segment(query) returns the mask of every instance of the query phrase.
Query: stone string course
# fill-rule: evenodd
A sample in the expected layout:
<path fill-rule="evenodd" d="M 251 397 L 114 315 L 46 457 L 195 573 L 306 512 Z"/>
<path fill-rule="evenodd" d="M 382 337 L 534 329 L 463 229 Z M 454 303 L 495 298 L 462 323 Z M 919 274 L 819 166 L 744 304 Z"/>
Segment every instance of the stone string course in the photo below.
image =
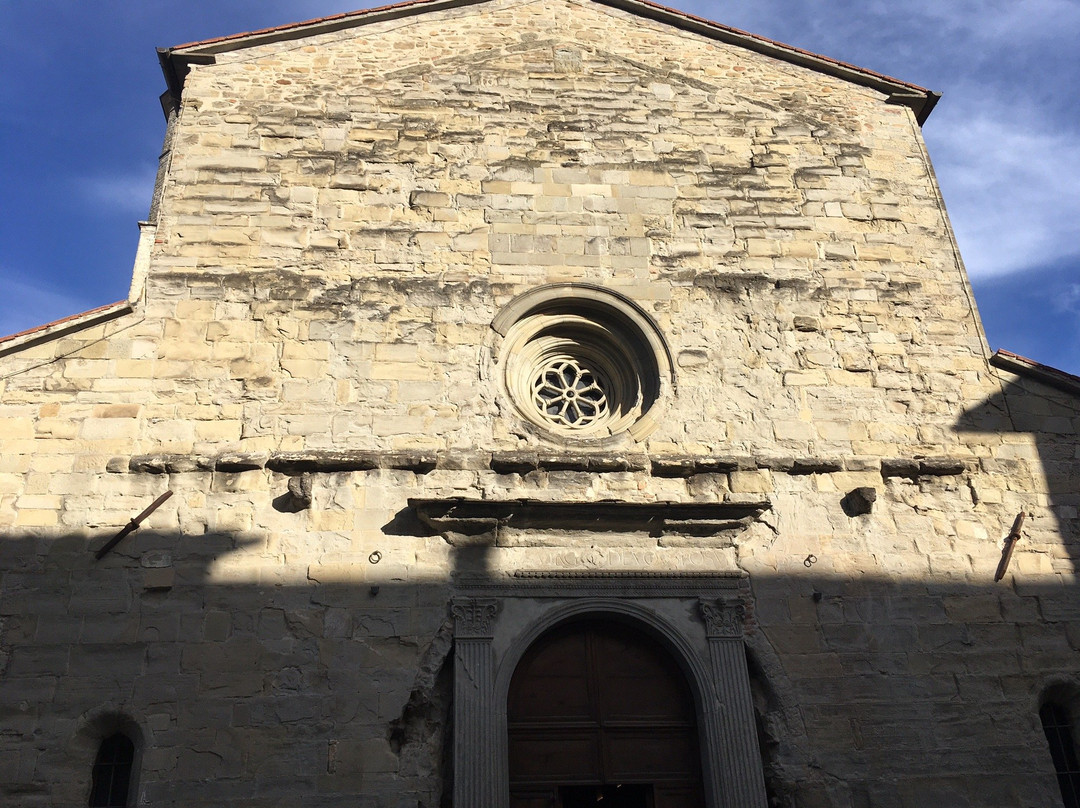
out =
<path fill-rule="evenodd" d="M 288 475 L 317 472 L 368 471 L 378 469 L 399 469 L 425 474 L 438 470 L 491 470 L 501 474 L 526 474 L 534 471 L 647 472 L 659 477 L 685 478 L 708 473 L 726 473 L 760 469 L 796 475 L 847 471 L 860 472 L 880 471 L 882 477 L 952 476 L 962 474 L 966 467 L 965 460 L 946 457 L 909 459 L 856 457 L 840 458 L 820 458 L 663 455 L 652 459 L 642 454 L 578 454 L 517 451 L 486 453 L 452 452 L 387 452 L 352 450 L 317 450 L 308 452 L 252 453 L 227 453 L 216 456 L 194 456 L 178 454 L 142 455 L 109 459 L 106 469 L 113 473 L 171 474 L 199 471 L 241 472 L 265 468 Z"/>
<path fill-rule="evenodd" d="M 0 356 L 0 802 L 22 806 L 85 804 L 98 729 L 122 713 L 140 726 L 139 804 L 437 806 L 448 784 L 450 606 L 456 578 L 587 571 L 747 575 L 755 620 L 746 640 L 768 787 L 778 806 L 1055 805 L 1057 787 L 1036 712 L 1048 684 L 1077 681 L 1080 611 L 1076 585 L 1080 400 L 991 365 L 914 114 L 872 90 L 592 2 L 494 0 L 490 2 L 223 53 L 188 74 L 152 233 L 145 293 L 130 313 Z M 500 385 L 501 341 L 490 322 L 512 298 L 546 283 L 593 283 L 627 296 L 654 320 L 672 352 L 676 378 L 657 428 L 647 439 L 589 452 L 549 441 L 523 425 Z M 709 543 L 679 532 L 503 530 L 492 547 L 458 547 L 418 525 L 408 499 L 678 502 L 762 500 L 771 507 L 731 540 Z M 175 495 L 100 563 L 93 551 L 167 489 Z M 992 584 L 1004 537 L 1020 511 L 1030 514 L 1004 582 Z M 849 517 L 840 501 L 857 487 L 877 493 L 869 513 Z"/>

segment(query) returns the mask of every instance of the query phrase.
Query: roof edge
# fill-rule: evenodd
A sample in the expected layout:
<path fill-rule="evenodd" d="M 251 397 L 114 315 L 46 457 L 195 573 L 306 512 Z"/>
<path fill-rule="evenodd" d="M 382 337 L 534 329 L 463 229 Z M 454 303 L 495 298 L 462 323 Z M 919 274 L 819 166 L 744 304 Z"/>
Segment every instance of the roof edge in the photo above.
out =
<path fill-rule="evenodd" d="M 0 357 L 15 353 L 22 349 L 34 346 L 117 318 L 135 310 L 129 301 L 122 300 L 34 327 L 11 335 L 0 337 Z"/>
<path fill-rule="evenodd" d="M 888 102 L 912 108 L 919 125 L 923 124 L 942 95 L 920 86 L 816 53 L 782 43 L 647 0 L 594 0 L 598 3 L 734 45 L 881 92 L 888 97 Z M 161 65 L 173 97 L 179 98 L 189 63 L 212 63 L 214 55 L 260 45 L 334 32 L 357 26 L 429 12 L 480 4 L 489 0 L 406 0 L 399 3 L 345 13 L 248 32 L 188 43 L 158 50 Z"/>
<path fill-rule="evenodd" d="M 810 51 L 783 43 L 647 0 L 594 0 L 601 4 L 620 9 L 737 46 L 879 91 L 889 96 L 889 102 L 912 108 L 920 125 L 926 120 L 941 94 L 918 85 Z"/>
<path fill-rule="evenodd" d="M 1080 377 L 1041 363 L 1007 350 L 999 349 L 992 354 L 989 362 L 993 366 L 1042 383 L 1063 392 L 1080 397 Z"/>
<path fill-rule="evenodd" d="M 352 27 L 433 11 L 478 4 L 489 0 L 405 0 L 401 2 L 368 9 L 363 9 L 241 33 L 186 43 L 161 50 L 170 55 L 198 54 L 203 55 L 221 53 L 265 44 L 338 31 Z"/>

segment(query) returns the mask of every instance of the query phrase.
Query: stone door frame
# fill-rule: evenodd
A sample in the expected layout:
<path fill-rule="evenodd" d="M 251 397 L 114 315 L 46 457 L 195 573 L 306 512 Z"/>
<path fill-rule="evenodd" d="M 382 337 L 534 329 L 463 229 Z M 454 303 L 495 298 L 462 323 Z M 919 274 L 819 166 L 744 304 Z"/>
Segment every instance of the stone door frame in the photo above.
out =
<path fill-rule="evenodd" d="M 509 808 L 507 702 L 510 680 L 523 654 L 545 631 L 576 617 L 603 617 L 631 624 L 659 640 L 680 664 L 694 693 L 702 758 L 702 775 L 707 808 L 766 808 L 766 797 L 743 639 L 748 589 L 741 573 L 728 576 L 648 573 L 562 573 L 520 575 L 501 583 L 489 580 L 458 581 L 451 604 L 455 633 L 454 670 L 454 804 L 460 808 Z"/>

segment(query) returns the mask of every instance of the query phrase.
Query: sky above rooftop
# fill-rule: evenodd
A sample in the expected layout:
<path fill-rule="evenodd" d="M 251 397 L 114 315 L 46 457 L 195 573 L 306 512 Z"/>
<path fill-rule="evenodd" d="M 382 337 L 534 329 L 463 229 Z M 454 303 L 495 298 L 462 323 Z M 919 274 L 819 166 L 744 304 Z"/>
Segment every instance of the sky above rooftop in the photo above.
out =
<path fill-rule="evenodd" d="M 676 8 L 943 92 L 945 96 L 923 128 L 992 348 L 1004 348 L 1080 375 L 1080 93 L 1080 2 L 1076 0 L 835 0 L 827 3 L 790 0 L 678 0 Z M 137 242 L 137 221 L 146 217 L 165 125 L 156 97 L 165 89 L 154 49 L 366 7 L 353 0 L 191 0 L 180 4 L 158 0 L 0 0 L 0 336 L 125 298 Z"/>

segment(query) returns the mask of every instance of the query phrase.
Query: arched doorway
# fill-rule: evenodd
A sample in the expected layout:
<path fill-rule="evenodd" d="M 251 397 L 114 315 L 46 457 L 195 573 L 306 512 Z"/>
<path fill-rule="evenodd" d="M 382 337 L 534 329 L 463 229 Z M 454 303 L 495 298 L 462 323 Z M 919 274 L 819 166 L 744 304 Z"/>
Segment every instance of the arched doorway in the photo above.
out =
<path fill-rule="evenodd" d="M 513 673 L 507 701 L 508 752 L 511 808 L 702 808 L 704 804 L 696 712 L 689 684 L 675 660 L 657 641 L 628 625 L 597 620 L 567 623 L 544 634 L 528 649 Z"/>

